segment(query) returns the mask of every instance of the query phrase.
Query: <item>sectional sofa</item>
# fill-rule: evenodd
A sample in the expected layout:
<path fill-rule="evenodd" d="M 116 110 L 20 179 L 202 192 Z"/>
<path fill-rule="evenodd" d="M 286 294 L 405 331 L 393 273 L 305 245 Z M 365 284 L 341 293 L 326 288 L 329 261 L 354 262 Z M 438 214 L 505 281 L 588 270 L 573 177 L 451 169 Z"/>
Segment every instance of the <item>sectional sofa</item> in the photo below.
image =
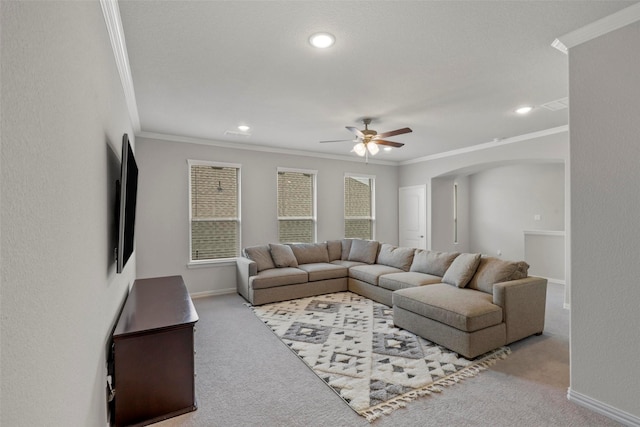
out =
<path fill-rule="evenodd" d="M 528 276 L 528 265 L 525 261 L 514 262 L 470 253 L 442 252 L 395 246 L 370 240 L 344 239 L 310 244 L 271 244 L 244 248 L 243 257 L 237 258 L 237 292 L 252 304 L 256 305 L 348 290 L 392 307 L 395 325 L 448 348 L 468 358 L 472 358 L 491 350 L 543 331 L 546 300 L 546 279 Z"/>

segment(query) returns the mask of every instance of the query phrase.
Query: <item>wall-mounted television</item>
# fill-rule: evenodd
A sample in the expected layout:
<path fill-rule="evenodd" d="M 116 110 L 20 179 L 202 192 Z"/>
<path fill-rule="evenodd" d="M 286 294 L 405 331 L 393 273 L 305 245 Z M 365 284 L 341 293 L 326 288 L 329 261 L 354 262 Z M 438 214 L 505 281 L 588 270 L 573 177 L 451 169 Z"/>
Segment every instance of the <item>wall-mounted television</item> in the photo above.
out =
<path fill-rule="evenodd" d="M 137 192 L 138 174 L 138 168 L 130 142 L 127 134 L 124 134 L 122 141 L 122 156 L 120 178 L 116 185 L 117 191 L 117 216 L 118 232 L 116 253 L 117 273 L 121 273 L 134 250 L 134 242 Z"/>

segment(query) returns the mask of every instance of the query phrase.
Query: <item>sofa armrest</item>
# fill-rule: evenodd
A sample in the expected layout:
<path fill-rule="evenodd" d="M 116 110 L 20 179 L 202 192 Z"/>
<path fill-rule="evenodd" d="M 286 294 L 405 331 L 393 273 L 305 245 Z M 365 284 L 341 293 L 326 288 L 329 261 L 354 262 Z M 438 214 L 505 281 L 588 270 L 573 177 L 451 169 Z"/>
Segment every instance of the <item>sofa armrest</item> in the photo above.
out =
<path fill-rule="evenodd" d="M 547 279 L 531 276 L 525 278 L 506 282 L 497 283 L 493 285 L 493 303 L 503 308 L 504 321 L 506 325 L 507 344 L 535 334 L 543 333 L 545 318 Z"/>
<path fill-rule="evenodd" d="M 242 296 L 248 301 L 251 302 L 251 299 L 249 293 L 249 287 L 250 277 L 257 275 L 257 264 L 256 262 L 244 257 L 237 257 L 236 260 L 236 282 L 237 292 Z"/>

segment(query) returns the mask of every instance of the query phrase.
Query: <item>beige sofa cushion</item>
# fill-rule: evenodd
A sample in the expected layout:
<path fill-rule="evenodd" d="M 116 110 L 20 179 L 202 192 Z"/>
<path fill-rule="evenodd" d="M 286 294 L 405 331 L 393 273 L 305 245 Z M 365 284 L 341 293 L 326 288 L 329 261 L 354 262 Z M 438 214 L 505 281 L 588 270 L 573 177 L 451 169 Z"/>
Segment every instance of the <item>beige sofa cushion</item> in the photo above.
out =
<path fill-rule="evenodd" d="M 331 240 L 326 242 L 329 259 L 329 262 L 342 259 L 342 240 Z"/>
<path fill-rule="evenodd" d="M 349 259 L 349 255 L 351 248 L 352 242 L 356 239 L 348 238 L 344 238 L 346 239 L 342 239 L 342 244 L 341 259 L 343 260 L 347 260 Z"/>
<path fill-rule="evenodd" d="M 481 257 L 478 267 L 473 277 L 467 285 L 468 288 L 478 290 L 492 294 L 493 292 L 493 284 L 508 281 L 521 279 L 528 276 L 528 270 L 529 266 L 526 262 L 522 261 L 517 262 L 504 260 L 493 257 Z"/>
<path fill-rule="evenodd" d="M 472 332 L 502 323 L 503 319 L 502 308 L 492 303 L 492 296 L 485 293 L 469 289 L 459 289 L 443 283 L 398 290 L 392 294 L 393 305 L 466 332 Z"/>
<path fill-rule="evenodd" d="M 348 260 L 352 261 L 356 261 L 363 262 L 369 264 L 374 264 L 376 260 L 379 246 L 379 242 L 375 241 L 358 239 L 354 239 L 351 243 L 351 248 L 349 252 Z"/>
<path fill-rule="evenodd" d="M 254 289 L 262 289 L 275 287 L 302 283 L 306 283 L 308 280 L 308 273 L 297 268 L 286 267 L 284 268 L 276 268 L 263 271 L 254 276 L 250 277 L 249 285 Z"/>
<path fill-rule="evenodd" d="M 378 285 L 378 278 L 383 275 L 393 273 L 399 273 L 403 271 L 397 268 L 380 264 L 373 264 L 369 265 L 365 264 L 349 268 L 349 277 L 354 278 L 373 285 Z"/>
<path fill-rule="evenodd" d="M 308 273 L 308 282 L 348 277 L 348 270 L 346 267 L 334 264 L 326 263 L 311 263 L 309 264 L 301 264 L 298 268 Z"/>
<path fill-rule="evenodd" d="M 379 277 L 378 284 L 381 287 L 393 291 L 410 287 L 414 287 L 437 283 L 441 283 L 441 278 L 442 277 L 415 272 L 402 272 L 387 274 Z"/>
<path fill-rule="evenodd" d="M 348 269 L 355 266 L 362 265 L 367 265 L 364 263 L 356 261 L 340 260 L 334 260 L 336 261 L 331 261 L 331 265 L 332 264 L 343 266 L 347 268 Z"/>
<path fill-rule="evenodd" d="M 298 263 L 296 258 L 292 250 L 289 246 L 280 244 L 269 244 L 269 246 L 274 263 L 278 268 L 289 267 L 297 267 Z"/>
<path fill-rule="evenodd" d="M 395 267 L 408 272 L 412 263 L 415 250 L 414 248 L 400 247 L 395 246 L 385 243 L 380 246 L 380 251 L 377 257 L 377 263 Z"/>
<path fill-rule="evenodd" d="M 471 279 L 476 271 L 480 260 L 481 254 L 477 254 L 463 253 L 455 258 L 445 273 L 442 279 L 442 282 L 461 288 L 465 287 Z"/>
<path fill-rule="evenodd" d="M 326 243 L 297 243 L 289 245 L 293 251 L 298 264 L 319 263 L 323 262 L 328 264 L 329 260 L 329 256 Z"/>
<path fill-rule="evenodd" d="M 457 252 L 442 252 L 418 249 L 416 249 L 411 266 L 409 271 L 423 273 L 442 277 L 455 259 L 460 254 Z"/>
<path fill-rule="evenodd" d="M 271 255 L 269 245 L 262 245 L 258 246 L 246 247 L 243 251 L 245 257 L 257 263 L 257 270 L 258 272 L 270 269 L 276 268 Z"/>

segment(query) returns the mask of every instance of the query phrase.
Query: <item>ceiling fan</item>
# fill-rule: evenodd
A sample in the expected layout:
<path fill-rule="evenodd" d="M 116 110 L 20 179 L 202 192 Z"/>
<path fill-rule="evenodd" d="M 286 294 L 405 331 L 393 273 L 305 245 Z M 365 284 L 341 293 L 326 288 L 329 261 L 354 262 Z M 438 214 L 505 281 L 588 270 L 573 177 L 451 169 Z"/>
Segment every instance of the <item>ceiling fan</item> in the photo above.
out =
<path fill-rule="evenodd" d="M 372 120 L 371 118 L 364 118 L 362 123 L 366 126 L 364 130 L 360 130 L 354 127 L 346 126 L 347 129 L 356 135 L 356 140 L 349 139 L 339 140 L 319 141 L 322 143 L 350 141 L 357 144 L 353 147 L 353 151 L 360 156 L 368 156 L 368 154 L 374 155 L 378 153 L 379 149 L 378 145 L 382 145 L 399 148 L 405 144 L 386 140 L 384 138 L 412 132 L 410 128 L 407 127 L 378 134 L 375 130 L 367 129 Z"/>

